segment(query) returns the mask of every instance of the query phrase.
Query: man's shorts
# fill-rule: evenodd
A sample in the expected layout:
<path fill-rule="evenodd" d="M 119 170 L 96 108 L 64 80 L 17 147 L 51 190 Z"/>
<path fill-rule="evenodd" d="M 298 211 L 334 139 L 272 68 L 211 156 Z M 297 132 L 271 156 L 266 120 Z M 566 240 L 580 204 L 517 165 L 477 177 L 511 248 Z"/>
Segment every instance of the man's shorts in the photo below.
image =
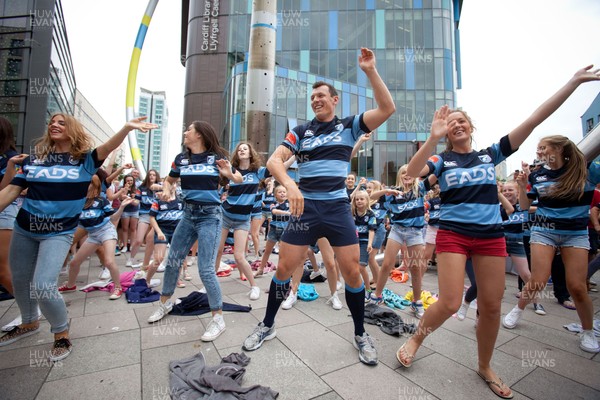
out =
<path fill-rule="evenodd" d="M 314 244 L 319 238 L 323 237 L 327 238 L 331 245 L 335 247 L 358 244 L 358 239 L 355 224 L 351 214 L 351 209 L 347 198 L 342 199 L 326 200 L 316 200 L 304 199 L 304 213 L 298 218 L 292 217 L 289 222 L 283 235 L 280 241 L 294 245 L 307 246 Z"/>

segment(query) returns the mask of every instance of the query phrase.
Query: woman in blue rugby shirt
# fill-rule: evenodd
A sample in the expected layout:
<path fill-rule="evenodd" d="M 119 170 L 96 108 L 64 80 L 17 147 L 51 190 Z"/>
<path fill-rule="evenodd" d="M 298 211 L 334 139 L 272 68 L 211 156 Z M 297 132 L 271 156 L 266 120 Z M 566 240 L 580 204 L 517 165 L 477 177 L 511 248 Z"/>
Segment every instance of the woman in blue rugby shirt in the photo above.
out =
<path fill-rule="evenodd" d="M 501 299 L 504 293 L 506 245 L 501 227 L 501 221 L 494 166 L 516 151 L 533 130 L 547 118 L 584 82 L 600 80 L 598 71 L 591 71 L 592 65 L 580 70 L 557 92 L 539 107 L 523 122 L 497 143 L 482 151 L 474 151 L 472 147 L 472 135 L 474 128 L 470 118 L 462 111 L 451 111 L 446 105 L 435 112 L 431 128 L 431 135 L 409 163 L 408 174 L 412 176 L 425 176 L 432 173 L 437 177 L 440 184 L 442 200 L 440 222 L 436 243 L 440 296 L 438 301 L 428 308 L 420 322 L 417 331 L 397 352 L 396 357 L 403 366 L 409 367 L 425 337 L 444 323 L 461 305 L 464 283 L 465 263 L 468 256 L 472 257 L 479 292 L 478 305 L 480 316 L 477 331 L 479 365 L 478 373 L 496 395 L 505 398 L 512 398 L 513 394 L 509 387 L 502 382 L 490 365 L 499 328 Z M 448 150 L 438 155 L 432 156 L 441 138 L 446 138 Z"/>
<path fill-rule="evenodd" d="M 580 348 L 587 352 L 596 353 L 600 352 L 600 347 L 593 331 L 593 304 L 587 292 L 586 280 L 589 243 L 587 227 L 589 220 L 589 205 L 592 201 L 595 185 L 600 183 L 600 161 L 596 160 L 590 165 L 589 174 L 584 155 L 571 140 L 564 136 L 556 135 L 542 138 L 540 142 L 546 166 L 528 175 L 521 173 L 518 179 L 520 189 L 519 198 L 522 209 L 528 210 L 534 198 L 538 200 L 536 213 L 537 217 L 532 224 L 530 241 L 532 266 L 531 278 L 524 288 L 518 304 L 503 319 L 504 328 L 514 329 L 521 319 L 524 308 L 546 285 L 550 276 L 551 266 L 556 250 L 559 249 L 565 268 L 568 291 L 573 298 L 583 330 L 580 340 Z M 530 190 L 526 192 L 528 180 Z"/>
<path fill-rule="evenodd" d="M 240 172 L 243 178 L 243 182 L 237 183 L 233 182 L 229 184 L 227 199 L 222 203 L 223 213 L 223 222 L 219 252 L 216 262 L 216 269 L 220 264 L 221 257 L 229 230 L 233 228 L 234 236 L 234 257 L 237 268 L 243 279 L 247 278 L 251 287 L 249 294 L 250 300 L 257 300 L 260 295 L 260 289 L 256 284 L 251 268 L 245 257 L 246 244 L 251 223 L 251 214 L 254 207 L 256 194 L 261 180 L 269 176 L 268 170 L 260 165 L 260 157 L 249 143 L 241 142 L 235 148 L 231 161 L 232 166 Z"/>
<path fill-rule="evenodd" d="M 129 260 L 132 267 L 137 267 L 139 263 L 134 259 L 140 247 L 146 237 L 146 244 L 144 258 L 142 266 L 148 266 L 153 251 L 154 243 L 154 233 L 150 224 L 150 210 L 155 199 L 155 191 L 161 190 L 161 179 L 157 170 L 150 169 L 141 184 L 136 190 L 135 199 L 139 201 L 139 217 L 136 234 L 133 239 L 133 243 L 131 247 L 130 256 Z"/>
<path fill-rule="evenodd" d="M 72 346 L 69 337 L 67 310 L 63 299 L 57 289 L 57 282 L 60 269 L 70 247 L 86 197 L 89 183 L 96 171 L 111 152 L 119 146 L 130 131 L 137 129 L 145 132 L 158 126 L 144 121 L 145 117 L 136 118 L 126 123 L 122 129 L 105 143 L 94 149 L 92 139 L 76 119 L 68 115 L 60 113 L 51 116 L 46 134 L 38 141 L 31 156 L 25 159 L 11 184 L 0 192 L 0 211 L 5 209 L 24 189 L 29 189 L 24 202 L 16 218 L 10 250 L 10 261 L 13 278 L 14 294 L 24 322 L 0 338 L 0 346 L 8 345 L 22 338 L 39 332 L 37 304 L 49 322 L 55 341 L 49 357 L 52 361 L 62 360 L 70 354 Z"/>
<path fill-rule="evenodd" d="M 172 310 L 173 304 L 170 300 L 175 290 L 181 266 L 194 242 L 198 239 L 198 267 L 200 277 L 205 287 L 213 318 L 200 340 L 211 341 L 217 338 L 226 327 L 222 315 L 222 301 L 221 292 L 214 268 L 218 250 L 222 221 L 222 213 L 218 188 L 220 177 L 226 178 L 235 183 L 243 182 L 242 175 L 231 166 L 226 152 L 219 144 L 218 139 L 213 127 L 205 121 L 193 121 L 184 134 L 184 145 L 188 151 L 178 154 L 172 165 L 169 175 L 165 180 L 160 198 L 168 202 L 173 196 L 176 181 L 180 177 L 184 215 L 174 232 L 164 274 L 163 289 L 158 309 L 148 318 L 148 322 L 152 323 L 160 320 Z"/>

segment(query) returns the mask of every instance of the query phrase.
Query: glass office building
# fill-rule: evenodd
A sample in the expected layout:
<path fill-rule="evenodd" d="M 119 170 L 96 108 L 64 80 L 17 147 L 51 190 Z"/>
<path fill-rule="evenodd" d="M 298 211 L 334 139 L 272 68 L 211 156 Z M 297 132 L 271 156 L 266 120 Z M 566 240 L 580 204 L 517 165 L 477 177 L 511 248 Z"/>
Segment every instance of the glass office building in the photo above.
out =
<path fill-rule="evenodd" d="M 139 104 L 138 116 L 147 116 L 147 121 L 159 125 L 159 128 L 151 130 L 150 132 L 142 133 L 137 132 L 137 141 L 142 157 L 142 161 L 145 166 L 146 170 L 154 169 L 159 172 L 160 176 L 167 176 L 169 169 L 163 161 L 167 159 L 168 144 L 168 140 L 163 140 L 168 137 L 168 111 L 166 99 L 166 93 L 163 91 L 151 91 L 140 87 Z M 160 165 L 164 165 L 162 169 Z"/>
<path fill-rule="evenodd" d="M 44 134 L 49 116 L 58 111 L 75 114 L 75 93 L 76 87 L 62 7 L 60 0 L 0 0 L 0 114 L 12 121 L 18 150 L 28 152 L 33 141 Z"/>
<path fill-rule="evenodd" d="M 323 80 L 334 85 L 340 94 L 337 114 L 341 117 L 362 112 L 374 107 L 373 93 L 366 76 L 358 67 L 358 57 L 361 46 L 375 50 L 378 71 L 392 93 L 397 111 L 387 122 L 377 129 L 374 140 L 366 145 L 352 163 L 351 168 L 361 176 L 373 177 L 389 184 L 395 181 L 397 169 L 409 160 L 428 135 L 430 122 L 436 108 L 444 104 L 455 106 L 455 90 L 460 87 L 460 70 L 458 25 L 462 0 L 278 0 L 277 8 L 275 103 L 271 114 L 270 153 L 279 144 L 289 128 L 314 118 L 310 105 L 311 86 L 316 81 Z M 182 59 L 186 67 L 186 98 L 184 113 L 186 124 L 195 119 L 206 119 L 217 128 L 222 140 L 230 149 L 245 138 L 245 92 L 252 0 L 225 1 L 205 0 L 196 2 L 184 0 L 182 42 Z"/>

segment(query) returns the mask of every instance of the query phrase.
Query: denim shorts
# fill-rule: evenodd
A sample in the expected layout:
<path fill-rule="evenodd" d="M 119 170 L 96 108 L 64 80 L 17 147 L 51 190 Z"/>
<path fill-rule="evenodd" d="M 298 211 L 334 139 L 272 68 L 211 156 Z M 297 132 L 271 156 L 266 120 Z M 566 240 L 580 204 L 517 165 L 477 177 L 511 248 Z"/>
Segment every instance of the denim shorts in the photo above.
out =
<path fill-rule="evenodd" d="M 13 202 L 6 207 L 0 214 L 0 229 L 12 230 L 13 228 L 16 216 L 20 208 Z"/>
<path fill-rule="evenodd" d="M 391 229 L 389 236 L 389 240 L 390 239 L 400 244 L 404 244 L 408 247 L 419 245 L 424 245 L 424 240 L 422 230 L 422 228 L 414 227 L 405 227 L 400 225 L 394 224 Z"/>
<path fill-rule="evenodd" d="M 439 228 L 439 226 L 429 225 L 427 225 L 427 227 L 425 237 L 425 243 L 428 244 L 434 244 L 436 243 L 436 239 Z"/>
<path fill-rule="evenodd" d="M 139 218 L 139 211 L 134 211 L 136 212 L 123 212 L 121 216 L 121 218 Z"/>
<path fill-rule="evenodd" d="M 551 246 L 555 248 L 570 247 L 579 248 L 589 250 L 590 248 L 588 234 L 571 235 L 561 234 L 545 231 L 541 231 L 533 230 L 531 234 L 530 244 L 539 244 Z"/>
<path fill-rule="evenodd" d="M 261 208 L 254 208 L 251 213 L 251 219 L 262 219 L 262 212 Z"/>
<path fill-rule="evenodd" d="M 270 219 L 272 218 L 272 214 L 271 211 L 262 211 L 262 216 L 266 219 Z"/>
<path fill-rule="evenodd" d="M 523 234 L 515 234 L 505 233 L 506 247 L 507 253 L 511 256 L 526 257 L 523 241 Z"/>
<path fill-rule="evenodd" d="M 373 240 L 372 248 L 375 249 L 380 249 L 383 244 L 386 234 L 385 224 L 381 223 L 375 233 Z"/>
<path fill-rule="evenodd" d="M 150 214 L 148 213 L 140 213 L 139 215 L 139 219 L 138 223 L 144 223 L 150 225 Z"/>
<path fill-rule="evenodd" d="M 92 231 L 88 231 L 88 236 L 86 242 L 98 245 L 102 245 L 105 241 L 112 240 L 116 241 L 118 237 L 116 229 L 114 225 L 109 221 L 101 227 L 96 229 Z"/>
<path fill-rule="evenodd" d="M 281 240 L 281 236 L 282 236 L 285 229 L 283 228 L 270 225 L 270 226 L 267 238 L 270 241 L 274 242 L 278 242 Z"/>
<path fill-rule="evenodd" d="M 362 266 L 367 266 L 368 262 L 369 254 L 367 250 L 368 246 L 368 242 L 366 241 L 360 241 L 359 243 L 360 255 L 359 264 Z"/>
<path fill-rule="evenodd" d="M 229 218 L 224 212 L 222 218 L 222 229 L 231 230 L 229 229 L 238 230 L 250 231 L 250 218 L 243 220 L 237 220 Z"/>

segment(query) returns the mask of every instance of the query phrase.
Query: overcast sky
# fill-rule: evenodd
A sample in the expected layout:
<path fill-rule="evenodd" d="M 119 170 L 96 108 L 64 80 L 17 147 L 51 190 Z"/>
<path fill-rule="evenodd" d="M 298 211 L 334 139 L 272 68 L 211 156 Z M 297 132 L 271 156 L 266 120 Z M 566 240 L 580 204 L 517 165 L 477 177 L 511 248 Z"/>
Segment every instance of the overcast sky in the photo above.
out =
<path fill-rule="evenodd" d="M 600 0 L 505 0 L 497 2 L 465 0 L 460 23 L 462 66 L 462 89 L 457 91 L 457 105 L 464 108 L 472 117 L 477 128 L 475 148 L 487 147 L 519 124 L 538 106 L 569 80 L 577 69 L 592 63 L 600 67 Z M 77 85 L 80 90 L 116 131 L 125 123 L 125 94 L 129 64 L 134 41 L 148 0 L 62 0 Z M 181 0 L 161 0 L 158 5 L 147 34 L 140 62 L 137 85 L 152 90 L 166 90 L 169 112 L 169 132 L 172 140 L 169 152 L 171 160 L 177 152 L 183 125 L 183 96 L 185 72 L 180 62 L 180 32 Z M 520 150 L 509 159 L 509 171 L 519 167 L 521 160 L 533 160 L 538 138 L 551 134 L 564 134 L 576 142 L 582 139 L 580 117 L 600 91 L 600 81 L 581 86 L 562 108 L 536 129 Z"/>

